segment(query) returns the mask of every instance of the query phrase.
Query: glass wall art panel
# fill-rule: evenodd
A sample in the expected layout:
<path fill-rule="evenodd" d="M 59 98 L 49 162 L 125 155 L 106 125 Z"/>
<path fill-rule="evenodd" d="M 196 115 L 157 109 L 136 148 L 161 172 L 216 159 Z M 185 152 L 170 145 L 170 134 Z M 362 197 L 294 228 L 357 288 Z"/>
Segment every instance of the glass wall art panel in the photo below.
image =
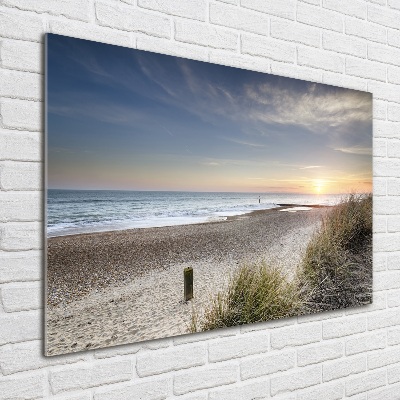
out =
<path fill-rule="evenodd" d="M 372 97 L 369 93 L 242 69 L 51 34 L 46 34 L 46 244 L 45 355 L 54 355 L 168 337 L 368 304 L 372 302 Z"/>

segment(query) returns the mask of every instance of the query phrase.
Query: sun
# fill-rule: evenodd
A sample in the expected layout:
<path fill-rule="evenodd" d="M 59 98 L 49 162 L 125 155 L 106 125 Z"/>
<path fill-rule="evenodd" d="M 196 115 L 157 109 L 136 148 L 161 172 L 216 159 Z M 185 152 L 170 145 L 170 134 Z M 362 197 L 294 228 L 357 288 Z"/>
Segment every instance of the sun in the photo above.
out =
<path fill-rule="evenodd" d="M 317 194 L 321 194 L 323 190 L 325 182 L 322 180 L 315 180 L 313 184 L 313 188 L 315 193 Z"/>

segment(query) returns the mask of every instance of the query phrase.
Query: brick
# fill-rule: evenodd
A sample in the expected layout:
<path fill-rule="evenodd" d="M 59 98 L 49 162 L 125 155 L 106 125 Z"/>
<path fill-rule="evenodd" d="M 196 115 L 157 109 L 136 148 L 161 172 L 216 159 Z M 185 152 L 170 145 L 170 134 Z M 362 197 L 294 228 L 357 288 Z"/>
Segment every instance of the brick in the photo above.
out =
<path fill-rule="evenodd" d="M 267 58 L 271 60 L 293 63 L 295 62 L 296 52 L 294 44 L 282 42 L 274 39 L 259 38 L 261 37 L 247 35 L 243 34 L 241 38 L 241 53 L 248 54 Z"/>
<path fill-rule="evenodd" d="M 386 67 L 384 64 L 380 64 L 375 62 L 353 58 L 347 58 L 346 63 L 345 70 L 347 74 L 364 78 L 376 80 L 381 81 L 386 81 Z"/>
<path fill-rule="evenodd" d="M 263 376 L 267 376 L 274 373 L 288 370 L 294 368 L 296 360 L 296 355 L 294 351 L 285 351 L 281 352 L 275 352 L 261 356 L 255 357 L 250 357 L 245 359 L 241 361 L 240 367 L 241 373 L 241 379 L 244 380 L 258 377 Z"/>
<path fill-rule="evenodd" d="M 210 3 L 210 23 L 228 27 L 243 31 L 245 31 L 263 35 L 269 35 L 269 19 L 263 15 L 246 9 L 228 6 L 218 3 Z"/>
<path fill-rule="evenodd" d="M 376 157 L 387 157 L 387 152 L 386 139 L 375 139 L 373 145 L 373 156 Z"/>
<path fill-rule="evenodd" d="M 389 7 L 399 10 L 400 10 L 400 4 L 399 0 L 388 0 L 388 3 Z"/>
<path fill-rule="evenodd" d="M 343 20 L 342 16 L 334 12 L 311 5 L 305 3 L 299 2 L 297 5 L 297 21 L 305 24 L 315 26 L 321 28 L 335 31 L 342 32 L 343 28 Z"/>
<path fill-rule="evenodd" d="M 345 20 L 345 32 L 346 34 L 355 36 L 375 42 L 382 43 L 386 43 L 386 29 L 382 27 L 374 25 L 366 21 L 356 20 L 349 18 Z"/>
<path fill-rule="evenodd" d="M 342 399 L 344 391 L 344 383 L 342 382 L 335 383 L 331 383 L 327 384 L 319 385 L 315 387 L 310 390 L 303 391 L 297 395 L 297 400 L 322 400 L 320 399 L 329 400 L 337 400 Z"/>
<path fill-rule="evenodd" d="M 387 42 L 389 46 L 400 47 L 400 36 L 398 30 L 394 30 L 388 29 L 387 34 Z"/>
<path fill-rule="evenodd" d="M 400 251 L 400 234 L 396 233 L 390 233 L 386 234 L 375 234 L 373 240 L 374 250 L 385 252 L 383 251 Z"/>
<path fill-rule="evenodd" d="M 45 394 L 46 386 L 46 375 L 45 371 L 41 371 L 43 372 L 33 374 L 16 376 L 12 377 L 8 377 L 0 379 L 0 400 L 21 399 L 27 400 L 31 399 L 44 398 Z"/>
<path fill-rule="evenodd" d="M 368 82 L 368 91 L 373 92 L 374 98 L 386 100 L 391 102 L 400 103 L 400 92 L 397 87 L 398 86 L 392 85 L 384 84 L 380 82 Z M 398 131 L 397 134 L 393 137 L 398 137 Z"/>
<path fill-rule="evenodd" d="M 74 363 L 80 361 L 84 361 L 88 359 L 88 355 L 83 353 L 52 357 L 43 357 L 42 352 L 41 341 L 30 341 L 28 342 L 4 345 L 0 349 L 0 364 L 4 375 L 8 375 L 20 372 L 34 370 L 51 366 Z"/>
<path fill-rule="evenodd" d="M 389 308 L 400 307 L 400 290 L 392 290 L 394 291 L 390 291 L 387 295 L 387 307 Z"/>
<path fill-rule="evenodd" d="M 362 372 L 366 371 L 366 358 L 363 354 L 363 356 L 348 357 L 330 362 L 323 364 L 323 381 L 328 382 L 333 380 L 342 378 L 347 377 L 353 374 L 358 374 Z"/>
<path fill-rule="evenodd" d="M 374 350 L 383 349 L 386 345 L 385 341 L 386 339 L 386 334 L 383 330 L 383 332 L 370 332 L 360 335 L 358 335 L 347 340 L 345 345 L 346 347 L 346 355 L 349 356 L 357 354 L 364 353 Z"/>
<path fill-rule="evenodd" d="M 361 19 L 365 19 L 367 15 L 367 7 L 365 3 L 361 1 L 355 0 L 348 0 L 344 2 L 340 0 L 323 0 L 323 7 L 344 14 Z"/>
<path fill-rule="evenodd" d="M 389 103 L 388 106 L 387 112 L 389 121 L 400 122 L 400 105 L 396 104 Z M 400 157 L 400 154 L 397 154 L 397 157 Z"/>
<path fill-rule="evenodd" d="M 0 160 L 12 160 L 35 161 L 40 161 L 41 159 L 42 150 L 40 136 L 38 133 L 11 131 L 2 130 L 0 133 Z"/>
<path fill-rule="evenodd" d="M 222 339 L 216 341 L 210 342 L 208 349 L 209 361 L 212 362 L 222 361 L 245 356 L 267 352 L 269 349 L 269 335 L 265 333 L 260 334 L 258 333 L 251 335 L 248 334 L 241 337 L 237 337 Z"/>
<path fill-rule="evenodd" d="M 36 220 L 41 213 L 41 205 L 40 192 L 0 192 L 0 202 L 2 205 L 2 212 L 0 216 L 0 222 L 17 221 L 31 221 Z"/>
<path fill-rule="evenodd" d="M 179 346 L 156 352 L 148 352 L 140 353 L 137 357 L 137 363 L 136 367 L 138 375 L 141 377 L 149 376 L 196 366 L 200 366 L 205 364 L 207 359 L 206 351 L 206 347 L 203 343 L 199 345 Z"/>
<path fill-rule="evenodd" d="M 271 347 L 274 349 L 281 349 L 285 347 L 292 346 L 306 345 L 311 343 L 320 341 L 322 338 L 322 325 L 319 323 L 315 323 L 313 324 L 301 325 L 297 325 L 293 327 L 287 327 L 271 332 Z"/>
<path fill-rule="evenodd" d="M 15 252 L 0 252 L 0 283 L 4 283 L 16 281 L 37 281 L 41 279 L 42 265 L 42 252 L 37 251 Z"/>
<path fill-rule="evenodd" d="M 382 329 L 388 327 L 397 326 L 395 325 L 400 325 L 400 313 L 396 310 L 392 309 L 392 310 L 381 311 L 368 315 L 368 330 Z"/>
<path fill-rule="evenodd" d="M 309 67 L 321 69 L 330 71 L 335 72 L 343 72 L 344 68 L 345 62 L 343 57 L 339 55 L 335 55 L 329 52 L 322 50 L 303 47 L 299 47 L 297 53 L 297 61 L 299 65 L 304 65 Z"/>
<path fill-rule="evenodd" d="M 373 192 L 374 196 L 386 196 L 386 179 L 384 178 L 374 178 L 373 183 Z"/>
<path fill-rule="evenodd" d="M 396 66 L 400 66 L 400 50 L 394 49 L 390 47 L 381 45 L 380 44 L 370 43 L 368 46 L 368 58 L 371 60 L 377 61 L 381 63 L 391 64 Z"/>
<path fill-rule="evenodd" d="M 393 66 L 388 66 L 387 77 L 388 75 L 388 81 L 389 83 L 393 83 L 399 85 L 400 85 L 400 68 Z"/>
<path fill-rule="evenodd" d="M 176 16 L 193 19 L 201 21 L 205 21 L 206 19 L 207 4 L 205 0 L 180 0 L 179 2 L 172 0 L 138 0 L 137 2 L 139 7 L 149 9 Z"/>
<path fill-rule="evenodd" d="M 364 79 L 354 77 L 345 75 L 340 73 L 323 72 L 323 82 L 331 85 L 343 87 L 349 89 L 365 91 L 367 90 L 367 81 Z"/>
<path fill-rule="evenodd" d="M 389 233 L 393 233 L 400 232 L 400 216 L 393 215 L 388 218 L 388 231 Z"/>
<path fill-rule="evenodd" d="M 387 342 L 388 346 L 400 345 L 400 327 L 396 327 L 387 330 Z"/>
<path fill-rule="evenodd" d="M 398 365 L 395 366 L 391 368 L 388 368 L 387 372 L 388 382 L 390 385 L 396 383 L 400 382 L 400 366 Z"/>
<path fill-rule="evenodd" d="M 187 372 L 181 373 L 174 376 L 174 381 L 173 385 L 174 389 L 174 394 L 177 395 L 185 394 L 196 390 L 205 389 L 228 384 L 237 382 L 238 372 L 238 365 L 230 363 L 204 368 L 195 368 Z"/>
<path fill-rule="evenodd" d="M 9 343 L 16 343 L 31 340 L 39 339 L 41 335 L 41 320 L 39 311 L 36 310 L 32 311 L 26 311 L 10 314 L 0 314 L 0 346 Z"/>
<path fill-rule="evenodd" d="M 7 128 L 32 131 L 42 131 L 42 106 L 43 108 L 42 102 L 21 100 L 8 99 L 1 102 L 1 111 L 3 126 Z"/>
<path fill-rule="evenodd" d="M 397 138 L 399 136 L 395 133 L 400 131 L 397 130 L 400 129 L 400 123 L 389 122 L 383 121 L 374 121 L 374 138 L 377 137 Z"/>
<path fill-rule="evenodd" d="M 153 379 L 146 382 L 135 382 L 135 383 L 123 386 L 118 386 L 111 388 L 100 389 L 95 391 L 94 400 L 144 400 L 142 399 L 151 400 L 162 400 L 167 398 L 169 390 L 168 380 L 157 380 Z"/>
<path fill-rule="evenodd" d="M 0 79 L 2 83 L 0 87 L 0 96 L 13 98 L 17 98 L 31 100 L 39 100 L 41 97 L 43 82 L 43 77 L 40 75 L 35 73 L 6 70 L 0 70 Z"/>
<path fill-rule="evenodd" d="M 14 283 L 7 285 L 3 286 L 1 290 L 1 296 L 4 309 L 6 312 L 10 312 L 32 310 L 42 308 L 42 296 L 41 289 L 42 285 L 37 282 L 31 283 Z"/>
<path fill-rule="evenodd" d="M 368 393 L 368 400 L 382 400 L 395 399 L 398 395 L 400 392 L 400 385 L 397 385 L 393 386 L 387 387 L 374 391 Z"/>
<path fill-rule="evenodd" d="M 300 368 L 293 372 L 289 372 L 281 374 L 278 376 L 271 377 L 271 391 L 272 397 L 279 393 L 293 391 L 311 386 L 316 385 L 321 382 L 321 366 L 314 366 L 312 367 Z"/>
<path fill-rule="evenodd" d="M 89 0 L 75 0 L 72 2 L 68 0 L 2 0 L 2 5 L 11 7 L 15 7 L 21 10 L 33 11 L 36 13 L 47 13 L 53 15 L 61 15 L 70 18 L 85 21 L 89 19 Z"/>
<path fill-rule="evenodd" d="M 322 72 L 318 71 L 314 69 L 301 66 L 284 63 L 278 62 L 271 62 L 271 72 L 276 75 L 289 77 L 299 79 L 310 81 L 321 82 L 322 80 Z"/>
<path fill-rule="evenodd" d="M 6 162 L 0 162 L 0 188 L 4 190 L 38 190 L 42 188 L 42 164 L 31 162 L 20 162 L 8 161 Z"/>
<path fill-rule="evenodd" d="M 343 356 L 344 351 L 344 347 L 342 342 L 337 342 L 333 341 L 333 342 L 324 343 L 324 342 L 314 345 L 301 348 L 297 349 L 297 365 L 301 367 L 309 365 L 323 362 L 329 360 L 335 359 Z"/>
<path fill-rule="evenodd" d="M 387 178 L 387 194 L 390 196 L 395 196 L 400 194 L 400 179 L 393 178 L 389 178 L 388 180 Z"/>
<path fill-rule="evenodd" d="M 386 371 L 379 370 L 381 371 L 374 371 L 369 373 L 363 374 L 360 376 L 354 377 L 346 381 L 346 387 L 345 392 L 347 396 L 353 396 L 360 393 L 367 392 L 373 389 L 375 389 L 386 385 Z"/>
<path fill-rule="evenodd" d="M 386 120 L 387 114 L 387 102 L 380 100 L 374 100 L 373 103 L 373 118 L 375 119 Z M 374 148 L 375 146 L 376 142 L 374 140 Z"/>
<path fill-rule="evenodd" d="M 22 40 L 3 39 L 0 44 L 0 57 L 2 68 L 39 73 L 42 73 L 43 45 L 38 43 L 21 41 Z"/>
<path fill-rule="evenodd" d="M 328 339 L 341 337 L 363 332 L 366 330 L 366 318 L 363 316 L 357 316 L 357 317 L 338 319 L 340 320 L 324 321 L 323 324 L 323 338 Z"/>
<path fill-rule="evenodd" d="M 5 12 L 0 9 L 0 37 L 18 39 L 38 42 L 42 41 L 44 31 L 44 24 L 42 21 L 42 19 L 31 15 L 25 15 L 19 12 L 17 13 Z"/>
<path fill-rule="evenodd" d="M 387 27 L 396 29 L 400 29 L 400 13 L 392 10 L 381 7 L 373 6 L 372 5 L 368 7 L 368 20 Z"/>
<path fill-rule="evenodd" d="M 385 215 L 397 214 L 395 210 L 397 210 L 396 209 L 400 203 L 400 199 L 397 198 L 393 196 L 389 196 L 391 197 L 381 197 L 377 198 L 374 202 L 374 207 L 376 207 L 374 211 L 377 214 Z M 388 163 L 385 165 L 391 166 L 392 164 L 394 168 L 397 168 L 398 161 L 400 161 L 400 160 L 395 160 L 397 164 L 393 165 L 392 163 Z M 385 164 L 380 164 L 380 168 Z"/>
<path fill-rule="evenodd" d="M 271 36 L 275 38 L 284 40 L 303 44 L 315 47 L 319 47 L 321 38 L 321 35 L 318 29 L 317 29 L 297 23 L 289 21 L 283 20 L 271 20 Z"/>
<path fill-rule="evenodd" d="M 241 6 L 265 13 L 269 15 L 272 15 L 287 19 L 294 20 L 295 18 L 295 0 L 287 0 L 278 2 L 273 0 L 265 0 L 261 1 L 255 0 L 241 0 Z"/>
<path fill-rule="evenodd" d="M 126 31 L 139 32 L 158 37 L 170 38 L 171 34 L 171 27 L 169 19 L 155 14 L 142 11 L 133 7 L 123 6 L 119 4 L 100 3 L 96 3 L 96 14 L 97 20 L 100 25 L 118 29 Z"/>
<path fill-rule="evenodd" d="M 395 364 L 400 362 L 400 346 L 395 346 L 397 347 L 393 347 L 383 350 L 379 350 L 368 354 L 367 357 L 368 369 L 370 370 L 387 366 L 391 364 Z"/>
<path fill-rule="evenodd" d="M 240 385 L 229 386 L 223 389 L 214 390 L 210 392 L 208 399 L 211 400 L 248 400 L 261 399 L 265 398 L 269 392 L 269 384 L 268 380 L 263 381 L 248 383 Z"/>
<path fill-rule="evenodd" d="M 155 52 L 170 55 L 187 58 L 204 61 L 208 61 L 208 55 L 209 51 L 203 47 L 190 45 L 178 42 L 165 39 L 149 37 L 144 35 L 138 36 L 136 40 L 137 44 L 137 49 Z"/>
<path fill-rule="evenodd" d="M 346 35 L 333 32 L 323 32 L 323 48 L 332 51 L 355 56 L 357 57 L 366 58 L 367 54 L 367 44 L 362 40 Z"/>
<path fill-rule="evenodd" d="M 269 73 L 271 69 L 269 60 L 261 57 L 257 57 L 241 54 L 233 53 L 229 51 L 217 50 L 210 50 L 209 55 L 209 61 L 213 63 L 225 65 L 244 69 L 248 69 L 253 71 L 257 71 Z"/>
<path fill-rule="evenodd" d="M 399 289 L 400 287 L 400 274 L 396 271 L 383 271 L 385 272 L 376 273 L 374 276 L 374 291 L 385 290 L 395 289 Z"/>
<path fill-rule="evenodd" d="M 386 266 L 386 254 L 384 253 L 373 252 L 373 265 L 374 271 L 383 271 L 387 269 Z"/>
<path fill-rule="evenodd" d="M 55 394 L 66 391 L 90 388 L 101 385 L 127 381 L 132 378 L 132 362 L 129 360 L 125 360 L 111 361 L 107 360 L 106 362 L 98 361 L 92 364 L 84 365 L 73 365 L 75 366 L 50 371 L 50 377 L 49 377 L 52 393 Z"/>
<path fill-rule="evenodd" d="M 195 22 L 183 21 L 177 21 L 175 24 L 175 38 L 177 41 L 205 46 L 213 48 L 236 50 L 237 49 L 238 43 L 238 35 L 236 33 L 216 27 Z"/>
<path fill-rule="evenodd" d="M 42 235 L 43 227 L 41 223 L 37 222 L 11 223 L 0 225 L 0 249 L 8 251 L 34 250 L 43 249 L 43 240 Z"/>
<path fill-rule="evenodd" d="M 400 268 L 400 254 L 398 253 L 390 253 L 392 254 L 388 254 L 387 259 L 388 269 L 391 270 L 399 270 Z"/>
<path fill-rule="evenodd" d="M 49 32 L 56 34 L 79 38 L 82 39 L 91 40 L 99 42 L 113 44 L 126 47 L 132 47 L 133 43 L 131 38 L 130 33 L 117 31 L 108 27 L 98 26 L 90 24 L 83 24 L 83 23 L 70 20 L 62 20 L 56 19 L 49 21 Z"/>

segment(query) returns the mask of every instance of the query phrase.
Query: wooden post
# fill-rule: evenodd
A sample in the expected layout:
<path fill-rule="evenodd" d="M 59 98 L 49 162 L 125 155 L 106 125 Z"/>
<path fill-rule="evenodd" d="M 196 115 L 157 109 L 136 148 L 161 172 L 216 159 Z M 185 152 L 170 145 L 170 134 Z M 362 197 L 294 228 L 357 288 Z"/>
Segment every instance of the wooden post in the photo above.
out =
<path fill-rule="evenodd" d="M 187 301 L 193 298 L 193 269 L 192 267 L 188 267 L 184 269 L 184 300 Z"/>

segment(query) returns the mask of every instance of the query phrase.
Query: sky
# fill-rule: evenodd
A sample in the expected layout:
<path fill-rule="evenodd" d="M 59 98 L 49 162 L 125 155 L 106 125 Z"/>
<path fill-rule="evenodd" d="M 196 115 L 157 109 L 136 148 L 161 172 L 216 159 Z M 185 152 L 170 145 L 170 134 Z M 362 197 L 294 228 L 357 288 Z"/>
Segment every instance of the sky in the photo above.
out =
<path fill-rule="evenodd" d="M 69 189 L 151 190 L 281 193 L 340 193 L 372 191 L 372 95 L 368 93 L 262 73 L 51 34 L 47 34 L 47 94 L 48 188 Z"/>

